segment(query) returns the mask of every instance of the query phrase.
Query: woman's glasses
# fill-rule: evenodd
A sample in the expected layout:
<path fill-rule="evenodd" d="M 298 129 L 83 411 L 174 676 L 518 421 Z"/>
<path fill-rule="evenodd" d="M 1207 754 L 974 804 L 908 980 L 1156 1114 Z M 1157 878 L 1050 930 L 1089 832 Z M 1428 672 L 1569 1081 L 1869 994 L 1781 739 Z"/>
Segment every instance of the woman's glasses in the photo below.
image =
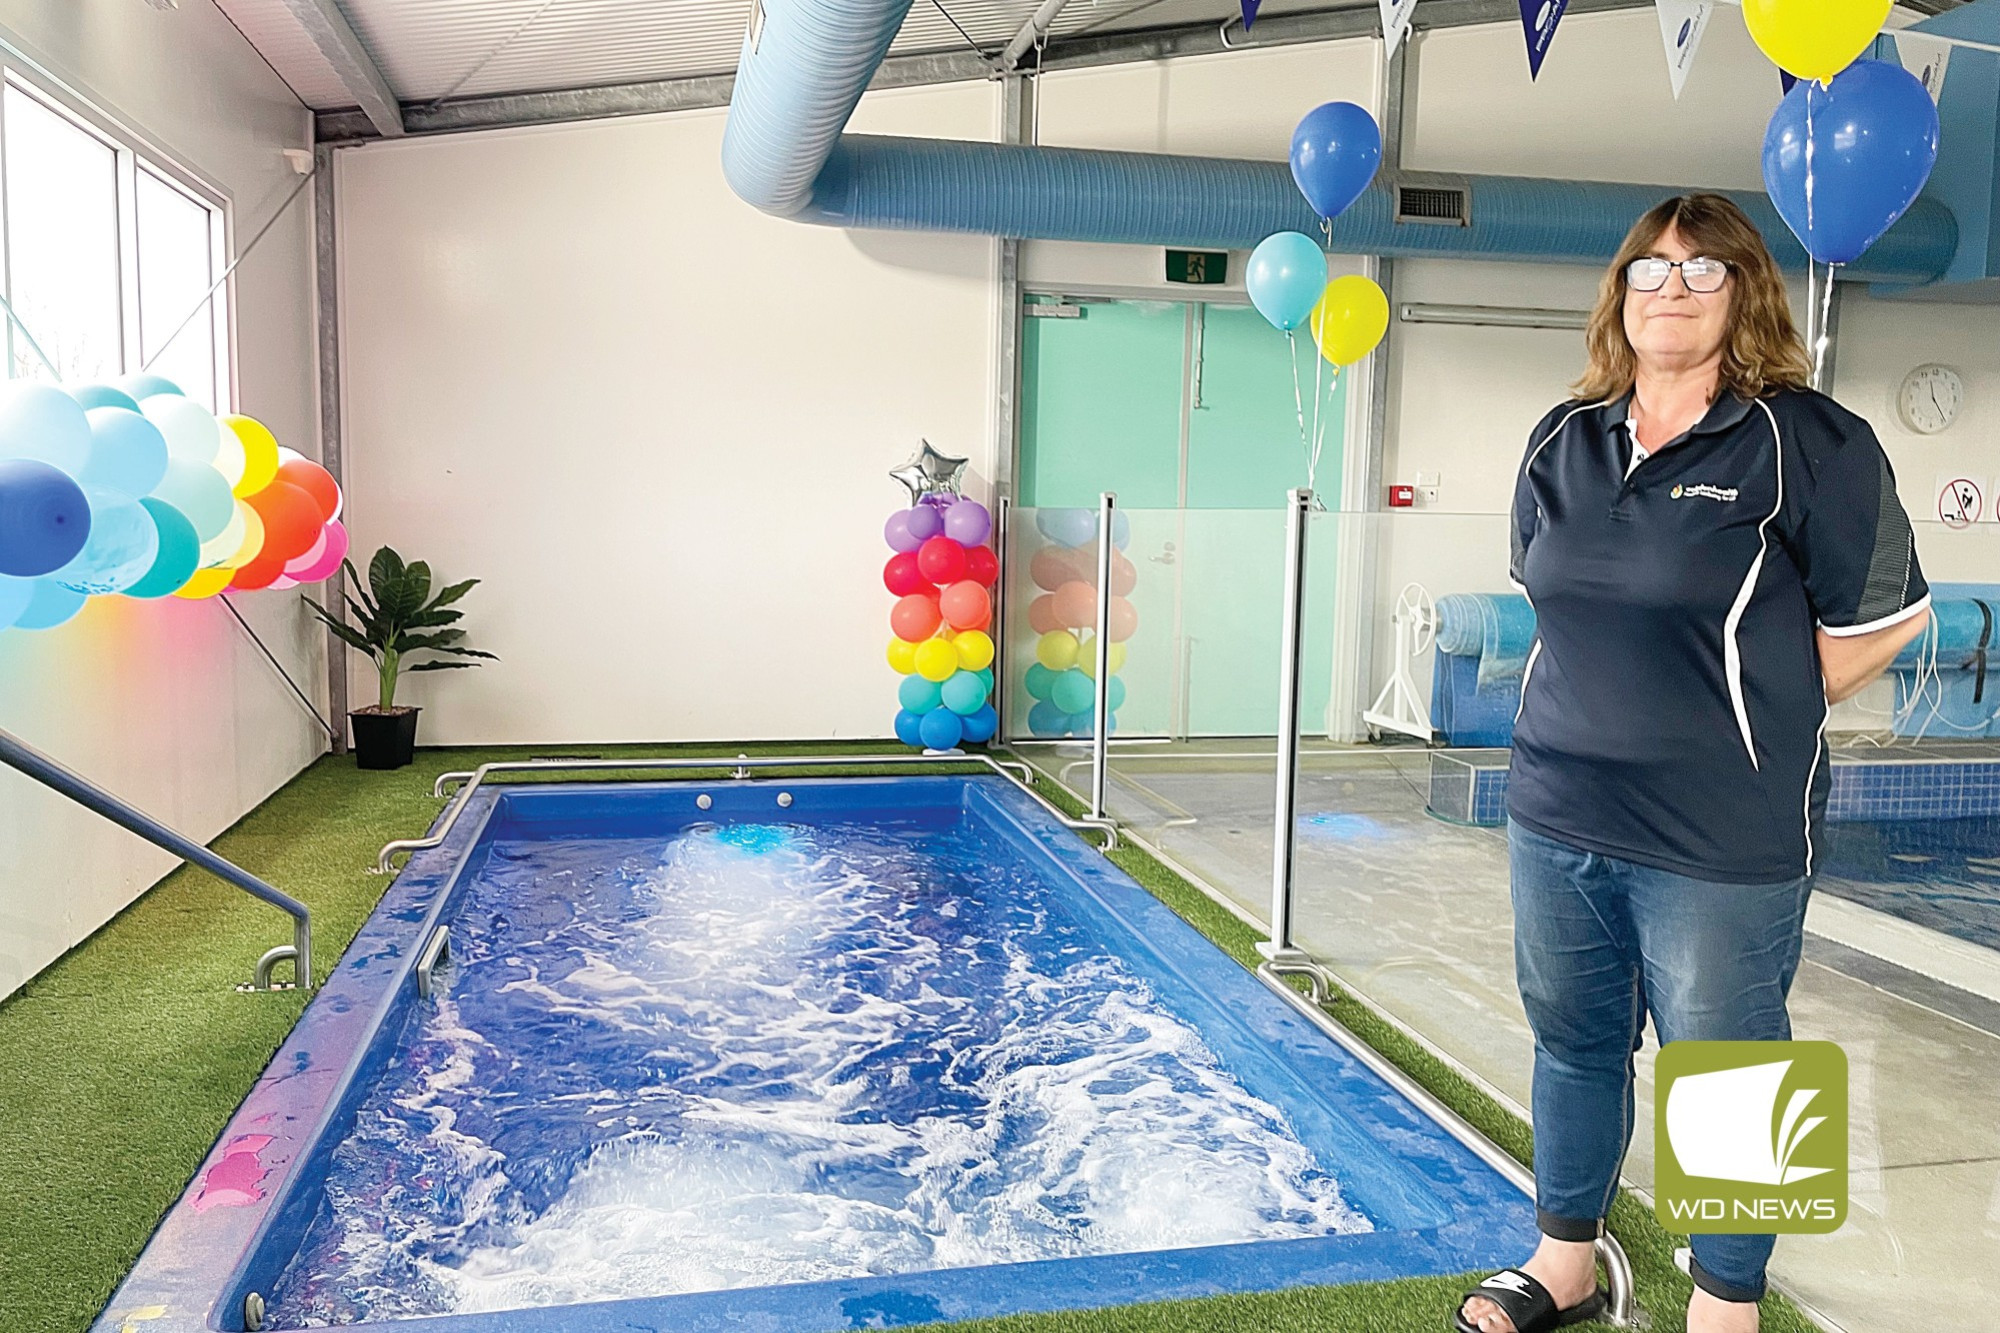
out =
<path fill-rule="evenodd" d="M 1729 269 L 1724 261 L 1707 257 L 1696 257 L 1683 261 L 1671 261 L 1655 257 L 1635 259 L 1625 269 L 1626 284 L 1633 290 L 1644 293 L 1656 292 L 1663 289 L 1673 269 L 1680 269 L 1684 283 L 1689 291 L 1700 294 L 1711 294 L 1720 290 L 1726 281 Z"/>

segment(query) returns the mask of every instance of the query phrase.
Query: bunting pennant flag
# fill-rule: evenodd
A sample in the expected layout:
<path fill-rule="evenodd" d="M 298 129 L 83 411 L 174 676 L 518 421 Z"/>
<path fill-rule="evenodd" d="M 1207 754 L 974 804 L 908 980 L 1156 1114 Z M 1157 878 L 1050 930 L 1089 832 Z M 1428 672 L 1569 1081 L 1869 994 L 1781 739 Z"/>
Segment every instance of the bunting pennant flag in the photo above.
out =
<path fill-rule="evenodd" d="M 1712 0 L 1657 0 L 1656 8 L 1660 23 L 1673 93 L 1676 100 L 1680 97 L 1713 10 Z"/>
<path fill-rule="evenodd" d="M 1915 32 L 1898 32 L 1893 37 L 1902 67 L 1921 81 L 1935 102 L 1939 99 L 1947 71 L 1951 48 L 1949 42 L 1927 34 Z"/>
<path fill-rule="evenodd" d="M 1417 0 L 1379 0 L 1382 30 L 1385 46 L 1385 57 L 1393 56 L 1410 26 L 1412 16 Z"/>
<path fill-rule="evenodd" d="M 1568 0 L 1520 0 L 1520 9 L 1526 40 L 1531 79 L 1537 78 L 1547 52 L 1567 7 Z"/>
<path fill-rule="evenodd" d="M 1246 32 L 1251 28 L 1260 7 L 1261 0 L 1240 0 L 1241 14 Z"/>

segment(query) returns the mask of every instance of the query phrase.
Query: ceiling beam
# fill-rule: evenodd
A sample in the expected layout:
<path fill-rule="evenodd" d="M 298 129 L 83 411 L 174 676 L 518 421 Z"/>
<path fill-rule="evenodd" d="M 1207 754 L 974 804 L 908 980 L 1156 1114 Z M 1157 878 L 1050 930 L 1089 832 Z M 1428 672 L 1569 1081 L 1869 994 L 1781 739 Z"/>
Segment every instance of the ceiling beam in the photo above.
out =
<path fill-rule="evenodd" d="M 401 106 L 401 123 L 409 135 L 424 135 L 540 125 L 727 106 L 734 82 L 733 74 L 715 74 L 600 87 L 486 96 Z M 1049 41 L 1039 65 L 1044 70 L 1078 69 L 1380 35 L 1379 7 L 1369 5 L 1262 16 L 1249 36 L 1237 31 L 1225 42 L 1221 23 L 1105 33 Z M 893 55 L 883 61 L 869 87 L 877 89 L 981 80 L 997 77 L 993 63 L 967 50 L 919 55 Z M 1418 29 L 1438 29 L 1501 22 L 1519 23 L 1519 0 L 1430 0 L 1416 9 Z M 366 112 L 349 110 L 318 113 L 315 132 L 319 142 L 349 142 L 378 136 Z M 1570 0 L 1569 14 L 1596 13 L 1651 7 L 1653 0 Z M 331 3 L 327 0 L 284 0 L 286 4 Z"/>
<path fill-rule="evenodd" d="M 404 117 L 396 96 L 335 0 L 280 0 L 286 9 L 296 20 L 356 104 L 376 135 L 397 138 L 405 133 Z"/>

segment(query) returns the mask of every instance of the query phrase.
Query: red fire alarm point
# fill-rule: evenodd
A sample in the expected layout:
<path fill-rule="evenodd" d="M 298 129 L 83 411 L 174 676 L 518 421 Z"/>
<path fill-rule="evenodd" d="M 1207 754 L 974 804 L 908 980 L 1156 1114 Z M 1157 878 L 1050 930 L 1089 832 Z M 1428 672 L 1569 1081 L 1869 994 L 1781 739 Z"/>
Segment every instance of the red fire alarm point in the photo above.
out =
<path fill-rule="evenodd" d="M 1408 485 L 1392 485 L 1389 489 L 1389 506 L 1393 508 L 1413 507 L 1415 503 L 1415 487 Z"/>

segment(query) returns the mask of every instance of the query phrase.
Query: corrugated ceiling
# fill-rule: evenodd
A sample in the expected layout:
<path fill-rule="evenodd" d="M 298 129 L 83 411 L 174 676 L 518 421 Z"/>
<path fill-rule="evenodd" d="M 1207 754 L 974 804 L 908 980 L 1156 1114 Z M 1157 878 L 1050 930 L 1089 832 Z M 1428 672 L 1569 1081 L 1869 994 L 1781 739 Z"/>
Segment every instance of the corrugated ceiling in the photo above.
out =
<path fill-rule="evenodd" d="M 339 8 L 399 99 L 410 103 L 497 93 L 595 86 L 729 72 L 735 67 L 750 0 L 316 0 Z M 308 106 L 325 111 L 355 103 L 294 17 L 288 0 L 215 0 Z M 967 46 L 951 19 L 988 55 L 998 52 L 1035 11 L 1039 0 L 940 0 L 917 0 L 893 48 L 898 54 L 961 50 Z M 1054 25 L 1054 36 L 1221 22 L 1238 11 L 1238 0 L 1071 0 Z M 1374 6 L 1374 0 L 1266 0 L 1264 12 Z"/>

